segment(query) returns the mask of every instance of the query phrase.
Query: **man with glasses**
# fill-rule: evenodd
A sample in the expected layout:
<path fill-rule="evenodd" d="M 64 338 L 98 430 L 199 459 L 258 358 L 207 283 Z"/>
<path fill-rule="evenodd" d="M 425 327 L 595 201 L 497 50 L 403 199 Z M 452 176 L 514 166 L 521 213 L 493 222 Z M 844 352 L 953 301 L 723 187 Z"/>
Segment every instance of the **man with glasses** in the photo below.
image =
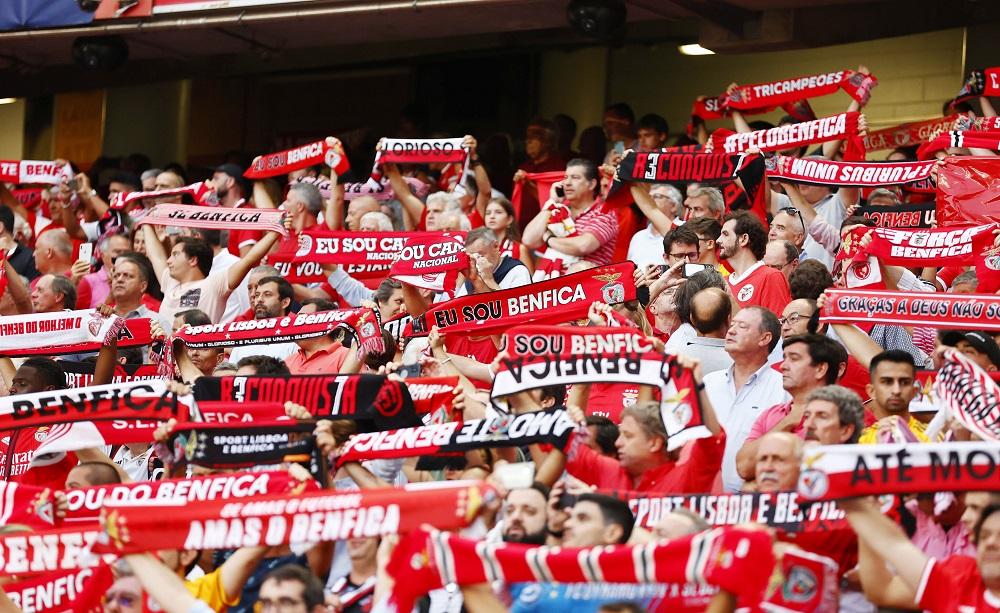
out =
<path fill-rule="evenodd" d="M 672 230 L 665 235 L 663 240 L 664 254 L 664 260 L 668 266 L 674 266 L 680 262 L 693 263 L 698 262 L 699 256 L 699 240 L 697 235 L 693 232 L 685 227 L 681 227 Z"/>
<path fill-rule="evenodd" d="M 779 271 L 789 280 L 791 275 L 796 269 L 800 260 L 801 253 L 797 246 L 788 240 L 771 240 L 767 244 L 763 261 L 766 266 Z"/>
<path fill-rule="evenodd" d="M 781 335 L 783 339 L 808 333 L 808 324 L 810 319 L 816 310 L 816 304 L 815 300 L 807 299 L 797 299 L 790 302 L 782 312 L 779 321 L 781 328 Z"/>
<path fill-rule="evenodd" d="M 717 242 L 720 236 L 722 227 L 719 221 L 713 218 L 703 217 L 687 221 L 685 227 L 697 234 L 699 245 L 699 254 L 698 263 L 713 265 L 724 278 L 730 273 L 720 264 L 717 251 Z"/>

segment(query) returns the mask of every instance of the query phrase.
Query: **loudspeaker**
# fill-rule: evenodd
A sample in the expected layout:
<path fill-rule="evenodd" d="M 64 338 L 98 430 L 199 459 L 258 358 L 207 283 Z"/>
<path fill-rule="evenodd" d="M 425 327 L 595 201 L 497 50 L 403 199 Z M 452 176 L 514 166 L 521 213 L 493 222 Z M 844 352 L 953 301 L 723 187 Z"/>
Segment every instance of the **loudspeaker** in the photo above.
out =
<path fill-rule="evenodd" d="M 128 45 L 122 37 L 115 35 L 97 36 L 79 37 L 74 40 L 72 48 L 72 55 L 76 64 L 88 70 L 113 70 L 121 66 L 128 59 Z"/>
<path fill-rule="evenodd" d="M 566 10 L 568 23 L 578 32 L 588 37 L 607 40 L 621 37 L 624 33 L 627 11 L 623 0 L 570 0 Z"/>

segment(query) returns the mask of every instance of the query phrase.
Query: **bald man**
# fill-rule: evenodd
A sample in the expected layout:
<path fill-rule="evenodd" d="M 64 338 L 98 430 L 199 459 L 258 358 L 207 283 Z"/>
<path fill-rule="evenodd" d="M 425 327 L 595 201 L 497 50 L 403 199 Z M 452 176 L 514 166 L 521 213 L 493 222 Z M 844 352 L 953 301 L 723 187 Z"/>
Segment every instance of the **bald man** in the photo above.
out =
<path fill-rule="evenodd" d="M 792 491 L 796 489 L 798 480 L 804 442 L 797 436 L 791 433 L 783 431 L 772 431 L 762 437 L 758 447 L 756 459 L 756 483 L 758 492 L 767 493 L 781 491 Z"/>
<path fill-rule="evenodd" d="M 725 339 L 730 323 L 732 312 L 732 302 L 727 293 L 722 289 L 711 287 L 700 291 L 692 297 L 691 306 L 690 322 L 696 331 L 696 336 L 677 349 L 677 353 L 694 357 L 701 361 L 703 374 L 728 369 L 734 362 L 725 349 Z"/>
<path fill-rule="evenodd" d="M 350 201 L 348 205 L 345 223 L 347 229 L 353 231 L 358 231 L 360 228 L 360 221 L 363 216 L 370 212 L 377 212 L 381 210 L 380 205 L 376 199 L 370 196 L 361 196 Z"/>
<path fill-rule="evenodd" d="M 43 232 L 37 239 L 34 254 L 36 269 L 42 274 L 64 275 L 68 276 L 73 264 L 73 246 L 69 236 L 64 229 L 55 229 Z"/>

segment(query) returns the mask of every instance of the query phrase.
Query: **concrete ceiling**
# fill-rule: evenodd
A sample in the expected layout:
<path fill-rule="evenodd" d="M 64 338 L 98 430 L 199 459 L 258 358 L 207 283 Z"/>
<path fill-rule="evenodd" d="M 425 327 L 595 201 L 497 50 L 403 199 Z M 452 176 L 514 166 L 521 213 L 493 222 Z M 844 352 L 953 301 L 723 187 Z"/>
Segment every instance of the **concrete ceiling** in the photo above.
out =
<path fill-rule="evenodd" d="M 158 81 L 173 78 L 264 73 L 370 63 L 447 54 L 510 51 L 581 46 L 595 43 L 568 28 L 564 0 L 394 0 L 388 1 L 312 0 L 248 8 L 162 15 L 142 19 L 105 21 L 90 26 L 0 33 L 0 96 L 19 96 L 112 85 Z M 699 42 L 721 53 L 800 48 L 892 36 L 1000 19 L 1000 1 L 887 0 L 880 2 L 861 0 L 627 0 L 628 24 L 625 42 Z M 73 66 L 70 46 L 77 36 L 120 34 L 130 47 L 127 65 L 110 73 L 86 72 Z"/>

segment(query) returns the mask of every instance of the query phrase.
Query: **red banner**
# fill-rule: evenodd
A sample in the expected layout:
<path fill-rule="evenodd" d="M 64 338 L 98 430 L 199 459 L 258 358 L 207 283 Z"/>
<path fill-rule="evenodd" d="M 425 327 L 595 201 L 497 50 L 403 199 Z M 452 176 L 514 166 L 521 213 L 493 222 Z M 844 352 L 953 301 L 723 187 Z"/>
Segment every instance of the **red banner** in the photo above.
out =
<path fill-rule="evenodd" d="M 865 147 L 867 151 L 877 151 L 918 145 L 929 140 L 939 133 L 945 131 L 950 130 L 960 115 L 955 114 L 942 118 L 935 118 L 924 121 L 908 123 L 868 133 L 864 138 Z"/>
<path fill-rule="evenodd" d="M 350 169 L 350 165 L 341 145 L 336 139 L 329 139 L 313 142 L 276 153 L 271 153 L 255 158 L 243 176 L 249 179 L 257 179 L 278 176 L 320 164 L 324 164 L 332 168 L 334 173 L 338 175 L 343 175 Z"/>
<path fill-rule="evenodd" d="M 794 182 L 833 186 L 880 187 L 886 185 L 905 184 L 920 181 L 930 177 L 935 161 L 905 162 L 841 162 L 815 158 L 799 158 L 777 155 L 768 160 L 767 172 L 769 179 L 780 179 Z"/>
<path fill-rule="evenodd" d="M 427 139 L 407 139 L 383 138 L 380 144 L 380 149 L 377 155 L 377 163 L 409 163 L 418 164 L 441 163 L 455 163 L 464 162 L 468 153 L 462 145 L 463 138 Z"/>
<path fill-rule="evenodd" d="M 736 133 L 729 130 L 717 130 L 711 135 L 709 143 L 713 152 L 723 152 L 732 154 L 745 152 L 752 148 L 756 148 L 763 152 L 777 151 L 836 140 L 848 140 L 848 150 L 854 149 L 863 156 L 863 147 L 857 135 L 859 112 L 848 112 L 807 122 L 788 124 L 770 129 L 744 133 Z"/>

